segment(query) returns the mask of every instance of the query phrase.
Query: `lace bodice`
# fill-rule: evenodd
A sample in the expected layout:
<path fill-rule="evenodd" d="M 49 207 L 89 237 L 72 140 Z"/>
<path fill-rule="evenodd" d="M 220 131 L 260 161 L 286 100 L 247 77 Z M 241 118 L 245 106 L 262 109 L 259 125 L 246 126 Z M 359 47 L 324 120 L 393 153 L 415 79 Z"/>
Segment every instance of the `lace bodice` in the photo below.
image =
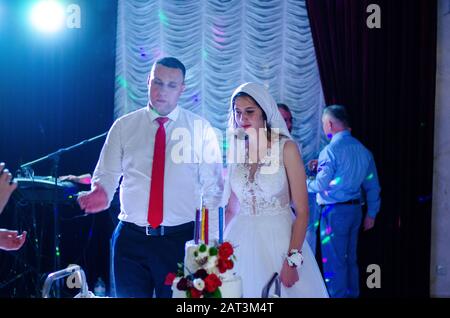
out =
<path fill-rule="evenodd" d="M 252 165 L 246 163 L 232 164 L 229 167 L 229 180 L 232 190 L 238 199 L 240 205 L 240 209 L 239 213 L 254 215 L 268 214 L 272 215 L 286 212 L 290 210 L 290 195 L 288 182 L 285 167 L 283 161 L 283 147 L 288 138 L 284 138 L 280 140 L 278 151 L 267 156 L 260 163 Z"/>

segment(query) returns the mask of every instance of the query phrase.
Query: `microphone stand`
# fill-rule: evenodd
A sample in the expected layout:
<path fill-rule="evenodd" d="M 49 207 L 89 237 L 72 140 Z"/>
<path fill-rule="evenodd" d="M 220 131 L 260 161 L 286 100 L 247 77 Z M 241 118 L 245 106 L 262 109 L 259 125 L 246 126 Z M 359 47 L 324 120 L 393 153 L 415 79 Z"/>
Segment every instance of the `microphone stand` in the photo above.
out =
<path fill-rule="evenodd" d="M 31 162 L 21 165 L 20 168 L 23 169 L 27 168 L 37 163 L 50 159 L 57 160 L 59 161 L 59 156 L 64 153 L 71 150 L 90 143 L 107 135 L 107 131 L 105 133 L 83 141 L 79 143 L 66 148 L 62 148 L 55 152 L 49 154 L 45 156 Z"/>
<path fill-rule="evenodd" d="M 60 256 L 60 242 L 61 236 L 59 226 L 59 219 L 58 196 L 58 172 L 59 168 L 60 156 L 64 153 L 90 143 L 107 135 L 107 131 L 105 133 L 83 141 L 74 145 L 64 148 L 62 148 L 56 151 L 38 159 L 22 165 L 20 167 L 21 170 L 25 170 L 38 163 L 47 160 L 53 160 L 52 173 L 53 178 L 54 176 L 54 191 L 53 202 L 54 228 L 54 251 L 55 255 L 53 265 L 54 271 L 58 271 L 61 265 Z M 55 293 L 56 298 L 60 298 L 61 282 L 56 282 L 56 286 Z"/>

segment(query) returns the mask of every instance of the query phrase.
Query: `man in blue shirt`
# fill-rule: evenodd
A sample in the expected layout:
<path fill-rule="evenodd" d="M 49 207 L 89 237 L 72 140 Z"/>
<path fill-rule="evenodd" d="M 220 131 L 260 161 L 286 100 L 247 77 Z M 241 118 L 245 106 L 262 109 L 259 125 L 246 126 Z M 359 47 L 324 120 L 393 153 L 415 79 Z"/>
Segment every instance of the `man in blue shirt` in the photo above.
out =
<path fill-rule="evenodd" d="M 345 107 L 338 105 L 333 105 L 325 108 L 322 117 L 323 129 L 327 137 L 331 139 L 330 143 L 320 152 L 316 177 L 307 181 L 308 191 L 316 193 L 316 200 L 321 209 L 320 233 L 324 275 L 330 297 L 359 297 L 359 276 L 357 262 L 357 244 L 358 234 L 362 219 L 361 194 L 363 189 L 367 206 L 367 214 L 364 220 L 363 227 L 365 231 L 371 229 L 375 223 L 375 219 L 380 207 L 380 189 L 374 160 L 370 151 L 356 139 L 350 135 L 349 120 Z"/>

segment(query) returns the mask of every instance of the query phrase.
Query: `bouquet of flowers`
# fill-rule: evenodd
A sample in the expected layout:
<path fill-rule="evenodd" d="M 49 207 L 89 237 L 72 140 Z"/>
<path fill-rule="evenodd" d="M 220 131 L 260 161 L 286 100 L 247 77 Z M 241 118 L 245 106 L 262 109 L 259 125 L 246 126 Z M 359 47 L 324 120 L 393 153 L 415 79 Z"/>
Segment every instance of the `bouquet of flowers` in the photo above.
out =
<path fill-rule="evenodd" d="M 225 273 L 234 267 L 234 261 L 235 259 L 233 247 L 228 241 L 223 243 L 210 246 L 204 244 L 200 244 L 194 249 L 189 251 L 194 255 L 186 255 L 188 260 L 192 256 L 195 263 L 194 270 L 185 274 L 185 266 L 182 264 L 178 264 L 178 269 L 177 273 L 169 273 L 166 278 L 165 285 L 174 285 L 178 289 L 186 292 L 186 298 L 222 298 L 220 288 L 222 282 L 226 277 Z"/>

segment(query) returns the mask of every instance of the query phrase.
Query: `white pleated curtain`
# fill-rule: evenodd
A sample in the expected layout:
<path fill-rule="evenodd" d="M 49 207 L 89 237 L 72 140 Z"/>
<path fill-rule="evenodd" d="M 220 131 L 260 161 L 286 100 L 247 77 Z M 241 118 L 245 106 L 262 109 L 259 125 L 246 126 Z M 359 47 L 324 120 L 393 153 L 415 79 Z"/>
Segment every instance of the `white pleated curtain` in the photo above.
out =
<path fill-rule="evenodd" d="M 213 126 L 222 130 L 226 129 L 230 97 L 234 89 L 244 82 L 253 81 L 266 85 L 276 101 L 286 103 L 292 111 L 294 119 L 293 135 L 302 146 L 302 151 L 305 161 L 317 156 L 324 141 L 320 117 L 324 102 L 307 13 L 304 0 L 243 0 L 172 0 L 168 1 L 130 0 L 118 0 L 118 13 L 115 106 L 115 118 L 147 105 L 147 77 L 152 64 L 157 59 L 164 56 L 174 56 L 181 60 L 187 68 L 186 89 L 181 98 L 180 105 L 208 119 Z"/>

